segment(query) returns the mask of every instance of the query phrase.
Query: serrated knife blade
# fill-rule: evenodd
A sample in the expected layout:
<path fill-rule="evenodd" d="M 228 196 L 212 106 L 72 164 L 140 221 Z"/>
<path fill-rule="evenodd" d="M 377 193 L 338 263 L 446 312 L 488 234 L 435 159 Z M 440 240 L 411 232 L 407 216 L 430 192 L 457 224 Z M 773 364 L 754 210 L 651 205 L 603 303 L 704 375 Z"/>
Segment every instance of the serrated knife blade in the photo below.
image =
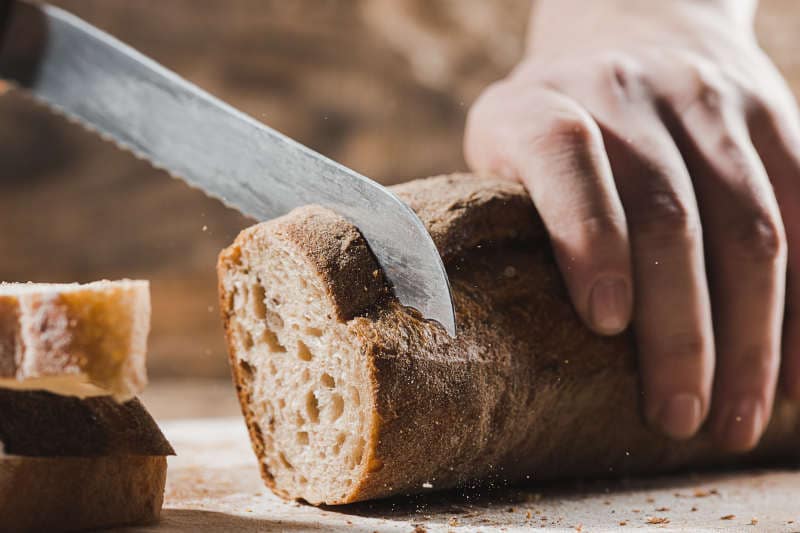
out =
<path fill-rule="evenodd" d="M 73 15 L 52 6 L 13 1 L 4 39 L 0 42 L 0 76 L 27 90 L 32 96 L 151 163 L 256 220 L 265 220 L 279 216 L 300 205 L 317 204 L 331 208 L 355 224 L 365 237 L 402 304 L 417 309 L 424 317 L 438 321 L 452 337 L 455 333 L 455 316 L 447 274 L 434 242 L 415 213 L 385 187 L 309 149 L 216 98 L 114 38 Z"/>

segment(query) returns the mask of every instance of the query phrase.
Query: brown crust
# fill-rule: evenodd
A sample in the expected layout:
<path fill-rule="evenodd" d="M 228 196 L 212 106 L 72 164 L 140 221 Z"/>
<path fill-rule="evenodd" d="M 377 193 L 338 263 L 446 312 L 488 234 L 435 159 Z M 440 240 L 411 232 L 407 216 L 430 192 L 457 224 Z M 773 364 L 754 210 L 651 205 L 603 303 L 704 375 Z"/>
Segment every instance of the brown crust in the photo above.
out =
<path fill-rule="evenodd" d="M 158 521 L 163 501 L 167 467 L 166 458 L 159 456 L 114 456 L 101 457 L 59 458 L 3 457 L 0 462 L 0 528 L 4 531 L 71 531 L 122 526 L 149 525 Z"/>
<path fill-rule="evenodd" d="M 370 467 L 347 498 L 327 503 L 343 503 L 423 490 L 423 482 L 441 488 L 496 479 L 507 481 L 662 472 L 679 468 L 800 458 L 800 407 L 779 396 L 774 417 L 758 449 L 747 455 L 722 454 L 713 449 L 705 432 L 686 444 L 670 441 L 647 427 L 640 413 L 637 369 L 631 334 L 602 339 L 587 330 L 574 312 L 557 269 L 543 229 L 523 188 L 511 183 L 459 175 L 411 182 L 394 190 L 418 212 L 444 256 L 453 290 L 458 322 L 458 338 L 450 339 L 439 326 L 425 322 L 390 299 L 357 300 L 372 312 L 348 321 L 354 345 L 361 346 L 372 370 L 376 410 L 368 457 Z M 294 212 L 281 219 L 250 228 L 236 242 L 258 233 L 268 239 L 273 226 L 292 226 L 294 249 L 325 277 L 330 264 L 347 264 L 349 276 L 327 277 L 334 300 L 342 316 L 352 315 L 359 287 L 351 282 L 378 267 L 372 257 L 347 260 L 345 251 L 330 244 L 331 235 L 341 232 L 341 218 L 318 219 L 332 227 L 304 231 L 304 215 Z M 252 437 L 256 423 L 250 413 L 239 370 L 234 366 L 234 376 Z M 299 497 L 283 487 L 276 487 L 266 471 L 267 482 L 282 496 Z M 221 289 L 223 317 L 228 328 L 230 305 Z M 220 257 L 220 278 L 225 275 L 224 259 L 236 250 L 236 243 Z M 260 458 L 264 451 L 254 441 L 254 446 Z"/>
<path fill-rule="evenodd" d="M 409 182 L 392 188 L 395 193 L 416 212 L 426 226 L 445 262 L 476 245 L 520 239 L 526 239 L 532 242 L 543 242 L 547 237 L 538 215 L 521 185 L 510 181 L 492 181 L 489 187 L 486 179 L 467 174 L 454 174 Z"/>
<path fill-rule="evenodd" d="M 137 399 L 120 404 L 109 397 L 100 397 L 81 399 L 36 391 L 16 391 L 0 388 L 0 440 L 5 454 L 21 456 L 58 457 L 92 457 L 112 455 L 164 456 L 174 455 L 174 451 L 151 416 Z"/>

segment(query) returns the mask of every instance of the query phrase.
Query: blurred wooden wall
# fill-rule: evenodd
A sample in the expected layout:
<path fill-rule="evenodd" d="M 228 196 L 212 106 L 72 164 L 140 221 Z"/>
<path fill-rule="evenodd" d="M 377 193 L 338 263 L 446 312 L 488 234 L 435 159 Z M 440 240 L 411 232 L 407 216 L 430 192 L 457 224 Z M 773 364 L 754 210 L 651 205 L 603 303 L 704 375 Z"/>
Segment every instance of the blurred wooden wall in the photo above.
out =
<path fill-rule="evenodd" d="M 529 0 L 183 0 L 137 0 L 61 0 L 56 2 L 150 55 L 182 75 L 270 125 L 365 174 L 386 183 L 463 169 L 461 132 L 466 111 L 483 86 L 505 74 L 520 56 Z M 216 302 L 214 266 L 216 255 L 249 221 L 159 171 L 36 106 L 20 94 L 11 94 L 0 99 L 0 279 L 8 281 L 75 281 L 127 277 L 151 279 L 154 310 L 150 349 L 151 376 L 212 376 L 228 374 Z M 796 87 L 800 87 L 800 2 L 793 0 L 764 0 L 758 24 L 761 40 Z"/>

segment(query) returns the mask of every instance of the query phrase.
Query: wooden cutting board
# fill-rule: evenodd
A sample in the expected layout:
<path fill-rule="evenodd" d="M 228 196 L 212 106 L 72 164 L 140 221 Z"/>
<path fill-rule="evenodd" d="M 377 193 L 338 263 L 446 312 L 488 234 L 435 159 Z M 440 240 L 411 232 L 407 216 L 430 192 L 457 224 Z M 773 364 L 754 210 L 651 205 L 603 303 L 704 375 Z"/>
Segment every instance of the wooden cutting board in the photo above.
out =
<path fill-rule="evenodd" d="M 640 529 L 711 531 L 721 530 L 787 532 L 800 531 L 800 472 L 786 469 L 662 477 L 656 479 L 541 486 L 526 488 L 496 488 L 470 492 L 431 493 L 425 496 L 322 509 L 276 498 L 262 484 L 242 419 L 231 417 L 169 420 L 161 425 L 179 455 L 170 459 L 165 503 L 161 524 L 155 527 L 128 530 L 162 532 L 193 531 L 327 531 L 334 530 L 406 532 L 435 531 L 522 531 L 533 527 L 556 531 L 598 531 Z"/>

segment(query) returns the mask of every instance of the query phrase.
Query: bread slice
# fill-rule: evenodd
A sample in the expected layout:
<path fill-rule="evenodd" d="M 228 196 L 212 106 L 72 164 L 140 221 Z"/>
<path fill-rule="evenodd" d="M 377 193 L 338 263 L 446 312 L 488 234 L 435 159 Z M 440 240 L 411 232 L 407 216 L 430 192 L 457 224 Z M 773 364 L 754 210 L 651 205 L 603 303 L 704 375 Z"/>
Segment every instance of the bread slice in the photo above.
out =
<path fill-rule="evenodd" d="M 121 401 L 132 397 L 146 386 L 145 356 L 150 317 L 149 285 L 147 281 L 117 281 L 102 281 L 86 284 L 70 284 L 8 283 L 0 284 L 0 387 L 21 390 L 39 389 L 80 397 L 111 395 Z"/>
<path fill-rule="evenodd" d="M 744 456 L 718 453 L 704 433 L 688 443 L 676 443 L 649 429 L 641 417 L 636 361 L 631 334 L 600 338 L 583 326 L 569 302 L 542 225 L 524 189 L 516 184 L 461 175 L 420 180 L 393 189 L 419 214 L 433 236 L 448 269 L 456 307 L 459 337 L 452 339 L 441 328 L 400 305 L 388 292 L 382 273 L 357 229 L 333 213 L 318 207 L 303 207 L 284 217 L 246 229 L 220 256 L 218 267 L 221 307 L 235 383 L 264 479 L 278 494 L 319 504 L 336 504 L 478 483 L 661 472 L 681 468 L 800 458 L 800 407 L 779 396 L 772 421 L 758 449 Z"/>
<path fill-rule="evenodd" d="M 121 404 L 108 397 L 81 399 L 36 391 L 16 391 L 0 389 L 0 531 L 71 531 L 115 526 L 152 524 L 158 520 L 163 499 L 166 476 L 166 456 L 175 454 L 151 417 L 137 399 Z"/>

